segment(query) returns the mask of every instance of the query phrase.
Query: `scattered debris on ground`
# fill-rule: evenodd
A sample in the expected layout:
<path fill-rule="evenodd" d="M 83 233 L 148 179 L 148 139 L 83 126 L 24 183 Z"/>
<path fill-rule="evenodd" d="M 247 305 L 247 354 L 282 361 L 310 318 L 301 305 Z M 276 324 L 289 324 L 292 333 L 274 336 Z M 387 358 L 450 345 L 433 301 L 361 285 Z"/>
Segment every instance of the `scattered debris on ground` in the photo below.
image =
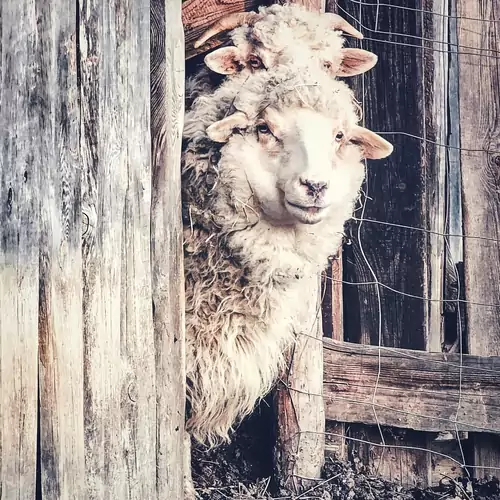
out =
<path fill-rule="evenodd" d="M 255 424 L 250 422 L 242 425 L 232 443 L 209 451 L 198 448 L 193 449 L 193 478 L 200 498 L 204 500 L 248 500 L 252 499 L 315 500 L 500 500 L 500 485 L 498 479 L 478 481 L 465 478 L 443 478 L 439 487 L 428 489 L 405 489 L 396 483 L 387 481 L 368 473 L 360 463 L 341 462 L 328 459 L 324 468 L 323 479 L 301 494 L 286 490 L 277 491 L 270 478 L 272 474 L 272 432 L 268 426 L 255 432 Z"/>

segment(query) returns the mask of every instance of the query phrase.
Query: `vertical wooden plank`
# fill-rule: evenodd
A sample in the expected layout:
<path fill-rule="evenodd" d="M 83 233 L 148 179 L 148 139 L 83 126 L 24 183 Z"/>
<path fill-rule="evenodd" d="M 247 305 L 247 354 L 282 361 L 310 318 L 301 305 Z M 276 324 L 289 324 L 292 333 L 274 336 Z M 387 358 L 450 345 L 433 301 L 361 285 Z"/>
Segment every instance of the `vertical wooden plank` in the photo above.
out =
<path fill-rule="evenodd" d="M 498 90 L 500 83 L 500 60 L 498 54 L 498 40 L 500 36 L 500 6 L 494 0 L 456 0 L 458 20 L 459 65 L 460 139 L 461 149 L 464 234 L 500 238 L 500 168 L 500 129 L 499 124 L 500 96 Z M 464 268 L 467 305 L 468 349 L 470 354 L 487 356 L 500 354 L 500 308 L 479 306 L 473 302 L 500 304 L 500 247 L 496 243 L 467 237 L 464 241 Z M 498 469 L 492 470 L 487 467 L 500 467 L 500 443 L 492 436 L 477 433 L 474 437 L 474 465 L 480 467 L 473 471 L 477 477 L 499 473 Z"/>
<path fill-rule="evenodd" d="M 421 41 L 421 37 L 446 41 L 447 29 L 442 16 L 425 16 L 418 11 L 421 6 L 436 13 L 447 13 L 445 0 L 429 5 L 422 1 L 415 9 L 402 9 L 395 5 L 363 4 L 340 0 L 337 11 L 361 30 L 367 38 L 358 45 L 375 53 L 380 57 L 374 70 L 351 80 L 364 109 L 366 127 L 378 132 L 392 132 L 387 137 L 395 146 L 394 152 L 385 162 L 368 162 L 365 207 L 357 216 L 382 222 L 444 232 L 444 194 L 445 152 L 432 144 L 446 137 L 446 121 L 442 118 L 446 104 L 446 58 L 431 49 L 442 49 L 442 44 Z M 344 277 L 348 282 L 357 283 L 377 281 L 394 288 L 397 293 L 376 285 L 345 285 L 344 296 L 349 309 L 345 316 L 345 338 L 350 341 L 425 350 L 440 350 L 443 329 L 440 303 L 411 297 L 442 298 L 444 246 L 438 235 L 431 236 L 423 232 L 366 221 L 352 224 L 349 235 L 354 243 L 344 250 Z M 431 477 L 431 454 L 399 448 L 392 450 L 380 448 L 362 450 L 366 445 L 350 446 L 377 466 L 380 472 L 407 484 L 429 484 Z M 429 448 L 429 441 L 425 434 L 402 433 L 399 437 L 401 446 Z M 352 437 L 374 439 L 381 431 L 366 429 L 359 435 L 351 428 Z M 416 464 L 412 470 L 408 469 L 410 463 Z"/>
<path fill-rule="evenodd" d="M 186 470 L 184 443 L 185 397 L 184 280 L 180 164 L 184 108 L 184 41 L 180 0 L 151 0 L 151 102 L 153 178 L 152 207 L 152 248 L 153 312 L 155 337 L 157 382 L 156 391 L 157 417 L 157 443 L 156 454 L 157 468 L 156 485 L 158 499 L 169 498 L 182 500 L 184 492 L 183 474 L 190 474 L 190 470 Z"/>
<path fill-rule="evenodd" d="M 309 298 L 297 322 L 298 338 L 289 365 L 289 370 L 286 381 L 291 390 L 283 388 L 276 391 L 277 441 L 275 452 L 275 467 L 278 483 L 295 485 L 296 492 L 309 486 L 311 479 L 319 478 L 324 463 L 325 447 L 325 420 L 323 395 L 323 360 L 321 306 L 321 280 L 319 275 L 304 281 L 304 296 Z M 301 4 L 310 10 L 324 12 L 325 8 L 325 0 L 297 0 L 293 3 Z"/>
<path fill-rule="evenodd" d="M 40 231 L 39 350 L 41 491 L 42 497 L 54 499 L 85 499 L 84 488 L 83 380 L 81 221 L 80 189 L 79 122 L 75 31 L 76 3 L 57 1 L 53 2 L 35 2 L 36 34 L 39 44 L 36 65 L 39 73 L 35 86 L 31 91 L 32 112 L 38 116 L 39 124 L 41 168 Z"/>
<path fill-rule="evenodd" d="M 152 312 L 152 284 L 150 247 L 151 231 L 150 77 L 147 65 L 150 57 L 150 15 L 149 2 L 83 0 L 79 5 L 79 74 L 81 81 L 81 127 L 82 175 L 84 226 L 83 246 L 84 264 L 84 339 L 85 357 L 84 372 L 86 461 L 80 473 L 85 479 L 86 499 L 143 498 L 156 499 L 156 414 L 155 347 Z"/>
<path fill-rule="evenodd" d="M 39 48 L 35 34 L 36 22 L 33 1 L 11 1 L 0 2 L 0 128 L 2 135 L 0 146 L 0 500 L 32 500 L 35 495 L 37 414 L 38 328 L 38 285 L 40 172 L 43 161 L 40 155 L 39 117 L 31 106 L 32 90 L 36 86 Z"/>
<path fill-rule="evenodd" d="M 318 371 L 323 369 L 322 331 L 319 292 L 320 284 L 319 276 L 304 278 L 303 286 L 306 291 L 304 309 L 297 314 L 297 339 L 293 347 L 287 372 L 283 377 L 283 383 L 279 383 L 275 395 L 277 422 L 277 442 L 275 452 L 275 473 L 279 484 L 298 491 L 310 486 L 310 479 L 319 478 L 324 461 L 325 437 L 325 417 L 323 399 L 323 373 Z"/>
<path fill-rule="evenodd" d="M 80 183 L 78 147 L 78 130 L 79 118 L 76 63 L 75 5 L 61 2 L 54 4 L 36 4 L 37 30 L 40 46 L 38 60 L 40 75 L 36 86 L 35 113 L 39 114 L 40 126 L 39 134 L 43 137 L 39 155 L 43 158 L 41 173 L 44 184 L 41 197 L 40 238 L 39 346 L 41 482 L 42 496 L 53 498 L 84 498 L 82 472 L 84 465 L 83 419 L 83 352 L 81 338 L 81 319 L 82 303 L 80 238 L 81 234 Z"/>

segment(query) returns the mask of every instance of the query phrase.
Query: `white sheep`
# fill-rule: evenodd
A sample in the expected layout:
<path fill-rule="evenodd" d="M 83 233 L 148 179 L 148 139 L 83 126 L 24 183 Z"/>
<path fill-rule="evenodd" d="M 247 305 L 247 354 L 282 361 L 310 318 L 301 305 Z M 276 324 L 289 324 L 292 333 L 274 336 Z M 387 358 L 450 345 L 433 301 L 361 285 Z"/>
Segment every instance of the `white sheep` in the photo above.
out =
<path fill-rule="evenodd" d="M 337 14 L 311 12 L 299 4 L 261 6 L 258 12 L 233 13 L 220 19 L 202 35 L 194 46 L 199 46 L 221 31 L 231 30 L 230 37 L 233 45 L 220 48 L 206 55 L 204 61 L 208 68 L 217 74 L 249 73 L 283 64 L 302 65 L 316 63 L 333 77 L 344 77 L 358 75 L 371 69 L 377 62 L 377 55 L 365 50 L 344 47 L 345 40 L 341 31 L 362 39 L 362 34 Z M 218 82 L 205 66 L 201 71 L 192 78 L 187 80 L 186 89 L 189 104 L 199 95 L 213 90 Z"/>
<path fill-rule="evenodd" d="M 380 136 L 358 125 L 358 109 L 350 88 L 314 67 L 294 68 L 280 66 L 248 75 L 238 74 L 227 80 L 212 94 L 199 97 L 185 119 L 182 177 L 185 254 L 187 368 L 189 413 L 186 429 L 197 441 L 211 445 L 227 440 L 234 425 L 251 412 L 257 401 L 269 391 L 283 365 L 285 351 L 294 341 L 294 314 L 301 309 L 301 278 L 314 275 L 325 267 L 328 256 L 339 247 L 344 223 L 350 216 L 364 176 L 363 158 L 384 158 L 392 152 L 392 146 Z"/>

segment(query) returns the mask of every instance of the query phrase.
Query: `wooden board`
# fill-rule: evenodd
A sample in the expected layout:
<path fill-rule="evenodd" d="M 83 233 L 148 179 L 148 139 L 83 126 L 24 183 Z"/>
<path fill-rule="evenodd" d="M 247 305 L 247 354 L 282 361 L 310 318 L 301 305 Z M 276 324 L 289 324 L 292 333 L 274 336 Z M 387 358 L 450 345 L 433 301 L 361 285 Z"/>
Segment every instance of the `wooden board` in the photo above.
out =
<path fill-rule="evenodd" d="M 275 392 L 275 402 L 277 421 L 276 433 L 277 441 L 275 452 L 275 473 L 279 484 L 293 488 L 298 492 L 311 486 L 309 479 L 319 478 L 324 461 L 325 432 L 325 417 L 322 393 L 323 383 L 323 355 L 321 319 L 319 292 L 319 278 L 304 278 L 305 306 L 298 316 L 297 339 L 289 359 L 289 366 Z"/>
<path fill-rule="evenodd" d="M 181 207 L 180 167 L 181 141 L 184 113 L 184 42 L 181 18 L 181 0 L 153 0 L 151 4 L 151 112 L 153 177 L 152 194 L 151 246 L 152 254 L 153 308 L 156 360 L 156 406 L 157 414 L 156 433 L 157 437 L 156 454 L 156 485 L 158 498 L 183 499 L 183 494 L 184 458 L 185 382 L 184 294 L 183 249 Z"/>
<path fill-rule="evenodd" d="M 186 58 L 188 59 L 217 46 L 227 39 L 227 33 L 223 33 L 211 39 L 201 47 L 195 49 L 193 45 L 203 32 L 220 18 L 231 13 L 256 10 L 261 5 L 265 5 L 266 2 L 255 0 L 210 0 L 206 1 L 194 0 L 188 0 L 182 4 L 182 20 L 185 32 L 186 54 Z"/>
<path fill-rule="evenodd" d="M 500 357 L 488 357 L 415 351 L 400 349 L 380 349 L 375 346 L 337 342 L 324 338 L 324 390 L 326 414 L 328 419 L 370 424 L 378 424 L 426 431 L 481 430 L 500 431 L 500 409 L 498 405 L 498 394 L 500 390 Z"/>
<path fill-rule="evenodd" d="M 33 14 L 37 27 L 36 85 L 28 91 L 33 106 L 30 111 L 39 119 L 40 148 L 37 153 L 41 160 L 40 222 L 39 319 L 40 445 L 41 494 L 43 498 L 60 499 L 70 498 L 86 499 L 84 478 L 85 462 L 84 431 L 84 366 L 82 324 L 82 257 L 81 250 L 82 216 L 80 200 L 82 166 L 79 141 L 80 123 L 79 93 L 77 84 L 76 3 L 57 1 L 49 3 L 36 3 Z"/>
<path fill-rule="evenodd" d="M 32 111 L 29 89 L 35 86 L 38 55 L 35 39 L 28 34 L 36 32 L 36 20 L 31 3 L 14 0 L 4 0 L 0 8 L 0 126 L 3 135 L 0 144 L 0 499 L 31 500 L 35 498 L 38 370 L 38 285 L 39 263 L 39 213 L 41 173 L 43 162 L 40 152 L 42 139 L 38 132 L 40 124 L 39 116 Z"/>
<path fill-rule="evenodd" d="M 80 4 L 81 89 L 82 185 L 83 210 L 88 222 L 83 238 L 84 316 L 83 334 L 85 354 L 84 376 L 86 461 L 78 474 L 85 479 L 86 499 L 119 498 L 156 498 L 156 461 L 157 445 L 156 426 L 155 341 L 152 316 L 151 233 L 151 208 L 152 182 L 150 128 L 150 78 L 147 66 L 150 59 L 150 4 L 131 1 L 103 3 L 96 0 Z"/>
<path fill-rule="evenodd" d="M 459 61 L 460 129 L 464 223 L 464 234 L 500 238 L 500 203 L 498 195 L 500 188 L 500 178 L 498 174 L 500 165 L 500 130 L 499 121 L 500 99 L 498 90 L 500 83 L 499 78 L 500 62 L 498 50 L 498 40 L 500 36 L 500 10 L 498 2 L 477 0 L 457 0 L 458 30 L 458 43 L 473 49 L 460 50 Z M 500 307 L 475 306 L 472 302 L 500 304 L 500 247 L 498 243 L 466 238 L 464 242 L 465 292 L 467 301 L 468 350 L 471 354 L 487 356 L 500 355 Z M 483 467 L 473 471 L 479 477 L 495 472 L 487 468 L 500 465 L 500 445 L 489 436 L 475 435 L 474 465 Z"/>

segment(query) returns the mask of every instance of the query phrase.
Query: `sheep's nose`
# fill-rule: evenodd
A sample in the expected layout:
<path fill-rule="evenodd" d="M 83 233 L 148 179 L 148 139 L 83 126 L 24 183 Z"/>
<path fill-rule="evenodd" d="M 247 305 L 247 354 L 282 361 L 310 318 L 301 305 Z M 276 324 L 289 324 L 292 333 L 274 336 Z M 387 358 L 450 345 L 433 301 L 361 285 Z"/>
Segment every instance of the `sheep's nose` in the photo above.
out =
<path fill-rule="evenodd" d="M 325 191 L 328 186 L 329 185 L 325 182 L 318 182 L 306 179 L 299 178 L 300 184 L 308 188 L 308 194 L 312 195 L 316 195 L 320 194 L 324 191 Z"/>

